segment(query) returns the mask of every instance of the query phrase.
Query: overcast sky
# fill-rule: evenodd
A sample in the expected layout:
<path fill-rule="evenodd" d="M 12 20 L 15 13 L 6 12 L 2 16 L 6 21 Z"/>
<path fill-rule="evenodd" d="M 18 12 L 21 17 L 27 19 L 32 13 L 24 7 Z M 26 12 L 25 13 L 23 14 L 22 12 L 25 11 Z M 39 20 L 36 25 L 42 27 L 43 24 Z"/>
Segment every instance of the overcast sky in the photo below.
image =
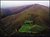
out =
<path fill-rule="evenodd" d="M 40 4 L 45 6 L 49 6 L 49 1 L 1 1 L 1 8 L 4 8 L 17 6 L 27 5 L 32 4 Z"/>

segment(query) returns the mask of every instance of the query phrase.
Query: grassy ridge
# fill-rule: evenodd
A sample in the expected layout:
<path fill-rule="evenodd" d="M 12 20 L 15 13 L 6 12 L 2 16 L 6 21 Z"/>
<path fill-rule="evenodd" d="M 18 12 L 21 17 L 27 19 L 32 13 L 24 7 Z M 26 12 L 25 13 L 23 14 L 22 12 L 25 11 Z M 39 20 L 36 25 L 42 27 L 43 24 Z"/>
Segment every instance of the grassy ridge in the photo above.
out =
<path fill-rule="evenodd" d="M 3 33 L 5 31 L 7 32 L 10 29 L 9 34 L 10 34 L 10 30 L 12 34 L 15 31 L 16 32 L 16 29 L 18 31 L 18 30 L 23 24 L 24 21 L 27 20 L 32 15 L 34 18 L 33 18 L 35 22 L 35 23 L 39 24 L 40 22 L 42 25 L 43 23 L 46 24 L 46 22 L 48 22 L 49 18 L 48 18 L 49 16 L 48 15 L 49 15 L 48 8 L 47 9 L 45 9 L 46 7 L 42 8 L 43 6 L 40 6 L 40 5 L 39 6 L 34 5 L 29 8 L 21 12 L 22 13 L 14 14 L 14 15 L 11 15 L 1 19 L 1 23 L 0 24 L 1 25 L 0 28 L 2 28 L 1 32 L 2 32 L 2 30 L 3 30 Z M 13 30 L 14 29 L 14 31 Z M 4 29 L 4 30 L 3 29 Z M 12 29 L 12 30 L 11 30 Z"/>

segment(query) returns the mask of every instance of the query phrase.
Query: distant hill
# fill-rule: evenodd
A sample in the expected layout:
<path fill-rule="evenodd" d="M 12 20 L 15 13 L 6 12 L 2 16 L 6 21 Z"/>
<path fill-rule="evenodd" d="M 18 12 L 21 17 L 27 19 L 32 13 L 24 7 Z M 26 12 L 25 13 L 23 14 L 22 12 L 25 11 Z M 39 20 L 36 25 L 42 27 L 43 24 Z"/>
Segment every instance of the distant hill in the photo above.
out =
<path fill-rule="evenodd" d="M 1 17 L 9 16 L 15 14 L 19 13 L 28 8 L 32 6 L 33 5 L 28 5 L 24 6 L 21 6 L 17 7 L 19 6 L 15 7 L 5 8 L 1 8 Z"/>
<path fill-rule="evenodd" d="M 41 24 L 46 24 L 46 25 L 49 25 L 49 8 L 45 6 L 42 5 L 36 4 L 30 6 L 29 8 L 24 9 L 24 10 L 22 9 L 22 12 L 20 11 L 20 13 L 16 14 L 16 11 L 15 14 L 12 15 L 10 15 L 6 17 L 1 19 L 1 23 L 0 23 L 1 26 L 0 26 L 1 32 L 2 32 L 2 28 L 4 33 L 6 33 L 7 32 L 8 35 L 10 35 L 13 34 L 17 32 L 16 30 L 18 30 L 23 24 L 24 21 L 27 20 L 32 15 L 32 17 L 35 17 L 33 18 L 34 20 L 33 21 L 35 21 L 35 23 L 39 23 L 40 22 Z M 14 13 L 13 11 L 15 11 L 12 9 L 12 12 Z M 20 9 L 21 10 L 21 9 Z M 5 32 L 4 31 L 5 31 Z"/>

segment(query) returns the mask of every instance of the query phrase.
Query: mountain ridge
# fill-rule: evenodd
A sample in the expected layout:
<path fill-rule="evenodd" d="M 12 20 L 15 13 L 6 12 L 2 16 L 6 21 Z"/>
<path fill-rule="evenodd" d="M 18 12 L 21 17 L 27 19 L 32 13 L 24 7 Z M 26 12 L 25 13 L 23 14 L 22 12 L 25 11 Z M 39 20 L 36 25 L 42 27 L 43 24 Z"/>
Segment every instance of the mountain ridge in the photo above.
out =
<path fill-rule="evenodd" d="M 11 29 L 15 29 L 18 30 L 23 25 L 23 22 L 26 20 L 32 15 L 34 18 L 33 19 L 35 19 L 33 21 L 35 20 L 35 23 L 41 22 L 41 23 L 47 24 L 48 25 L 48 23 L 47 22 L 49 22 L 49 8 L 48 7 L 42 6 L 41 5 L 33 5 L 33 6 L 31 6 L 31 7 L 21 12 L 18 14 L 11 15 L 1 19 L 1 23 L 0 23 L 3 29 L 3 26 L 4 26 L 4 29 L 5 29 L 3 32 L 6 31 L 6 32 L 9 31 L 10 32 L 11 30 L 9 31 L 10 27 Z M 15 31 L 12 31 L 12 33 Z M 10 35 L 11 33 L 9 34 Z M 4 24 L 4 25 L 3 24 Z M 2 26 L 3 25 L 3 26 Z M 6 28 L 6 29 L 5 28 Z"/>

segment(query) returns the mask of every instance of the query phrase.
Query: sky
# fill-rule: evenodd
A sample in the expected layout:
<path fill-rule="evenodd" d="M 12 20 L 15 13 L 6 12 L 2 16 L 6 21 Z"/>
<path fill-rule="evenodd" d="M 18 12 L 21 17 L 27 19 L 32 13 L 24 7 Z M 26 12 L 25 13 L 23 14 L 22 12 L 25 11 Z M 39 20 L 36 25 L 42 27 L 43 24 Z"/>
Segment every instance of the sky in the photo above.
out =
<path fill-rule="evenodd" d="M 49 6 L 49 1 L 1 1 L 1 8 L 13 7 L 18 6 L 28 5 L 33 4 L 38 4 L 46 6 Z"/>

